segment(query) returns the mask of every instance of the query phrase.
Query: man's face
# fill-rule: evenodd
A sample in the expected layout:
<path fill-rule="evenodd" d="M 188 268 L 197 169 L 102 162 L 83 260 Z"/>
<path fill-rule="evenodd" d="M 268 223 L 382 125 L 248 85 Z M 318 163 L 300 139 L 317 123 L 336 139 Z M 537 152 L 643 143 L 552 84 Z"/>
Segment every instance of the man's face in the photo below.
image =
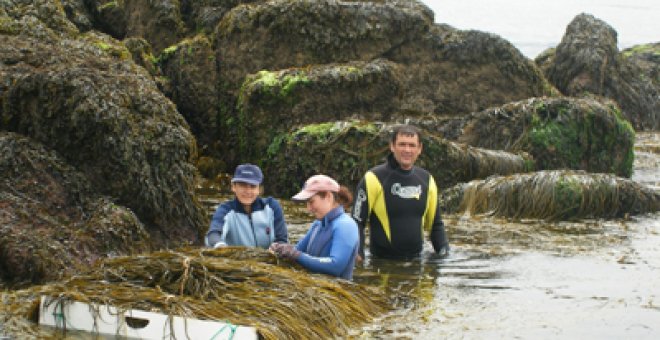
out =
<path fill-rule="evenodd" d="M 411 169 L 416 161 L 422 150 L 422 146 L 420 141 L 418 135 L 414 135 L 398 134 L 396 140 L 392 143 L 390 143 L 390 149 L 402 169 L 407 170 Z"/>

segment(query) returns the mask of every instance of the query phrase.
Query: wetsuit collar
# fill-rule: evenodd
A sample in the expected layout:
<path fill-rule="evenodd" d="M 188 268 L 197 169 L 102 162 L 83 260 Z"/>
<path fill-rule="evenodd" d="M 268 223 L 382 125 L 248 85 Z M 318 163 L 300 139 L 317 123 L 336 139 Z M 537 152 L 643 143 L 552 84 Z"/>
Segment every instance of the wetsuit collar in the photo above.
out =
<path fill-rule="evenodd" d="M 324 216 L 322 220 L 322 224 L 323 226 L 328 225 L 331 221 L 335 219 L 344 213 L 343 205 L 342 207 L 341 205 L 336 208 L 335 208 L 330 211 Z"/>
<path fill-rule="evenodd" d="M 408 170 L 405 170 L 401 168 L 399 163 L 398 162 L 394 157 L 393 153 L 390 152 L 387 157 L 386 162 L 388 166 L 389 167 L 394 170 L 398 171 L 404 174 L 408 174 L 412 172 L 414 169 L 414 167 Z"/>

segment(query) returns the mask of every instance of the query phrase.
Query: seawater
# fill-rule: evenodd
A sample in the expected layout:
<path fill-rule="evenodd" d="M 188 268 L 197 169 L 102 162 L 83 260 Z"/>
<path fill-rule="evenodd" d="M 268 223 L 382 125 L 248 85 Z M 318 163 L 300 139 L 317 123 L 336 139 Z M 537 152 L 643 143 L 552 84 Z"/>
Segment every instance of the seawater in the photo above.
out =
<path fill-rule="evenodd" d="M 435 22 L 448 24 L 459 29 L 472 29 L 497 34 L 510 42 L 529 58 L 533 58 L 546 49 L 559 44 L 567 26 L 573 18 L 581 13 L 588 13 L 606 22 L 617 31 L 619 48 L 623 49 L 635 45 L 660 41 L 660 1 L 654 0 L 528 0 L 424 0 L 423 2 L 435 12 Z"/>

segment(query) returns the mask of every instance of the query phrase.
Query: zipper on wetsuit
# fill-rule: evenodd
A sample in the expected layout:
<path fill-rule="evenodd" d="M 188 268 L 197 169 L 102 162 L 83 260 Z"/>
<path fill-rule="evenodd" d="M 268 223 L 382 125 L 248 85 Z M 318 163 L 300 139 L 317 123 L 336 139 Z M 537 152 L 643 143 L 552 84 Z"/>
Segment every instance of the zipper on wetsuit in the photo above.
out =
<path fill-rule="evenodd" d="M 248 216 L 252 232 L 254 241 L 255 243 L 255 247 L 259 247 L 257 240 L 256 233 L 254 229 L 254 227 L 251 214 L 248 215 Z"/>

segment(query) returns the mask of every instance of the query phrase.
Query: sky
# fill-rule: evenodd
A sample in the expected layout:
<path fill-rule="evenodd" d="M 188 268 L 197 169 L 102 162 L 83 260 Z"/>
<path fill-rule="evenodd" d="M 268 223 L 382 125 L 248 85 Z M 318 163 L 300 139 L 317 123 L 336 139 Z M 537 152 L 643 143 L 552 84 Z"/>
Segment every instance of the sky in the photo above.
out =
<path fill-rule="evenodd" d="M 526 56 L 533 58 L 547 48 L 559 44 L 567 26 L 574 17 L 581 13 L 588 13 L 606 22 L 617 31 L 620 50 L 641 43 L 660 42 L 660 0 L 521 0 L 420 0 L 434 11 L 436 23 L 445 23 L 459 29 L 474 29 L 497 34 L 514 44 Z"/>

